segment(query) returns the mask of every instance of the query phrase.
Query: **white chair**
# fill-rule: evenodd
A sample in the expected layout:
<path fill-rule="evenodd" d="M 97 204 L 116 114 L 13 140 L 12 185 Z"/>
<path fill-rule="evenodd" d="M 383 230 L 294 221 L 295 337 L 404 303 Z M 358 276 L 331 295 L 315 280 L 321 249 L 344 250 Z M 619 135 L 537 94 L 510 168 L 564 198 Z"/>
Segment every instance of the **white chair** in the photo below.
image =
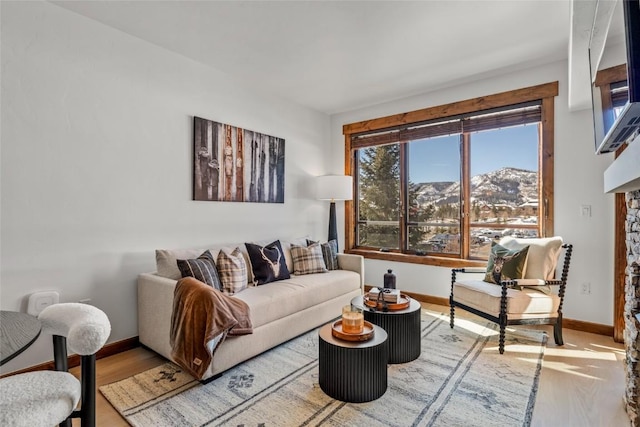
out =
<path fill-rule="evenodd" d="M 562 330 L 562 310 L 572 250 L 572 244 L 562 244 L 562 238 L 516 239 L 509 237 L 501 240 L 498 244 L 515 249 L 529 246 L 524 275 L 523 279 L 500 278 L 499 284 L 489 283 L 483 280 L 459 280 L 459 273 L 486 273 L 486 269 L 460 268 L 452 269 L 450 304 L 450 327 L 454 328 L 454 311 L 456 307 L 463 309 L 498 324 L 500 328 L 499 343 L 499 353 L 504 354 L 505 330 L 507 325 L 531 325 L 550 324 L 554 326 L 554 339 L 557 345 L 563 345 Z M 555 276 L 558 259 L 563 247 L 565 251 L 562 272 L 558 280 Z M 557 293 L 549 288 L 558 285 Z"/>
<path fill-rule="evenodd" d="M 42 331 L 53 335 L 54 361 L 55 371 L 36 371 L 6 377 L 0 380 L 0 425 L 16 427 L 53 426 L 57 424 L 70 427 L 72 418 L 80 418 L 82 426 L 95 426 L 95 399 L 96 391 L 95 368 L 95 354 L 102 348 L 110 334 L 111 326 L 106 314 L 94 306 L 77 303 L 60 303 L 45 308 L 38 317 L 43 324 Z M 67 353 L 67 343 L 71 351 L 81 356 L 81 381 L 68 372 Z M 81 400 L 80 408 L 76 408 Z"/>

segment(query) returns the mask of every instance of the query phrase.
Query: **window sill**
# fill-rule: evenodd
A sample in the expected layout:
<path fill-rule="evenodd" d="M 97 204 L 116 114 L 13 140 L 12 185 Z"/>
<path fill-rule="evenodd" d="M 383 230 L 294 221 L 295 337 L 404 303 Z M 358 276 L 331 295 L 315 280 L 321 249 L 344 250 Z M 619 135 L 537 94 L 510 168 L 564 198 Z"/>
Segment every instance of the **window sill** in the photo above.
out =
<path fill-rule="evenodd" d="M 416 264 L 429 265 L 451 268 L 474 267 L 486 267 L 487 262 L 480 260 L 467 260 L 455 258 L 430 256 L 422 256 L 410 254 L 405 254 L 393 252 L 382 252 L 373 250 L 355 249 L 345 250 L 345 253 L 362 255 L 364 258 L 371 259 L 383 260 Z"/>

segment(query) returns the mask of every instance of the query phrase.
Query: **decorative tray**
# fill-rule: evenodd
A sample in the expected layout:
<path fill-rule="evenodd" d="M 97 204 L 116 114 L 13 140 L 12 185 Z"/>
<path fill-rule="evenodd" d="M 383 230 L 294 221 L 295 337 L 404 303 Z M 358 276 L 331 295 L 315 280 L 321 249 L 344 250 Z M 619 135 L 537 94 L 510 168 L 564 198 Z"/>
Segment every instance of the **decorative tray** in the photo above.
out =
<path fill-rule="evenodd" d="M 348 341 L 366 341 L 372 338 L 374 334 L 374 329 L 372 324 L 368 321 L 364 321 L 364 325 L 362 333 L 357 334 L 347 333 L 342 330 L 342 320 L 338 320 L 332 324 L 332 335 L 337 338 Z"/>
<path fill-rule="evenodd" d="M 392 311 L 405 309 L 410 306 L 410 299 L 407 295 L 400 293 L 400 301 L 397 303 L 386 303 L 387 310 Z M 377 299 L 373 299 L 369 298 L 369 294 L 367 292 L 363 297 L 364 304 L 369 307 L 374 308 L 378 310 L 384 310 L 384 305 L 382 302 L 378 302 Z"/>

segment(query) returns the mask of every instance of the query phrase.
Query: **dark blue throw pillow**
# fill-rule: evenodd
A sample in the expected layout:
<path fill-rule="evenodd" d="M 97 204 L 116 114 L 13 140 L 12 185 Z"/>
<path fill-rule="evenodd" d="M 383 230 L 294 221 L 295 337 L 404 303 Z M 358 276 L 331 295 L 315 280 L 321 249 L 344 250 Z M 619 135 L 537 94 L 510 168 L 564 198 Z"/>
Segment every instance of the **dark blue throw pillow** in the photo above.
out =
<path fill-rule="evenodd" d="M 290 278 L 290 273 L 287 267 L 285 258 L 279 239 L 265 246 L 249 243 L 245 243 L 252 267 L 254 278 L 254 284 L 260 285 L 275 281 L 282 280 Z"/>

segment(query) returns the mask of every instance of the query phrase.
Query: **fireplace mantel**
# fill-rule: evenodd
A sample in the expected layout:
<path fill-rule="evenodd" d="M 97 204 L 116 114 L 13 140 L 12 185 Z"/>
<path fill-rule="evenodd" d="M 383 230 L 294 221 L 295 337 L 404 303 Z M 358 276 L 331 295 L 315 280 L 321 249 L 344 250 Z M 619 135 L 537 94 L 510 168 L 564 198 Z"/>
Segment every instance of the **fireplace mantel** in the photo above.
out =
<path fill-rule="evenodd" d="M 604 172 L 604 191 L 607 193 L 623 193 L 638 190 L 640 190 L 640 137 L 638 135 Z"/>

